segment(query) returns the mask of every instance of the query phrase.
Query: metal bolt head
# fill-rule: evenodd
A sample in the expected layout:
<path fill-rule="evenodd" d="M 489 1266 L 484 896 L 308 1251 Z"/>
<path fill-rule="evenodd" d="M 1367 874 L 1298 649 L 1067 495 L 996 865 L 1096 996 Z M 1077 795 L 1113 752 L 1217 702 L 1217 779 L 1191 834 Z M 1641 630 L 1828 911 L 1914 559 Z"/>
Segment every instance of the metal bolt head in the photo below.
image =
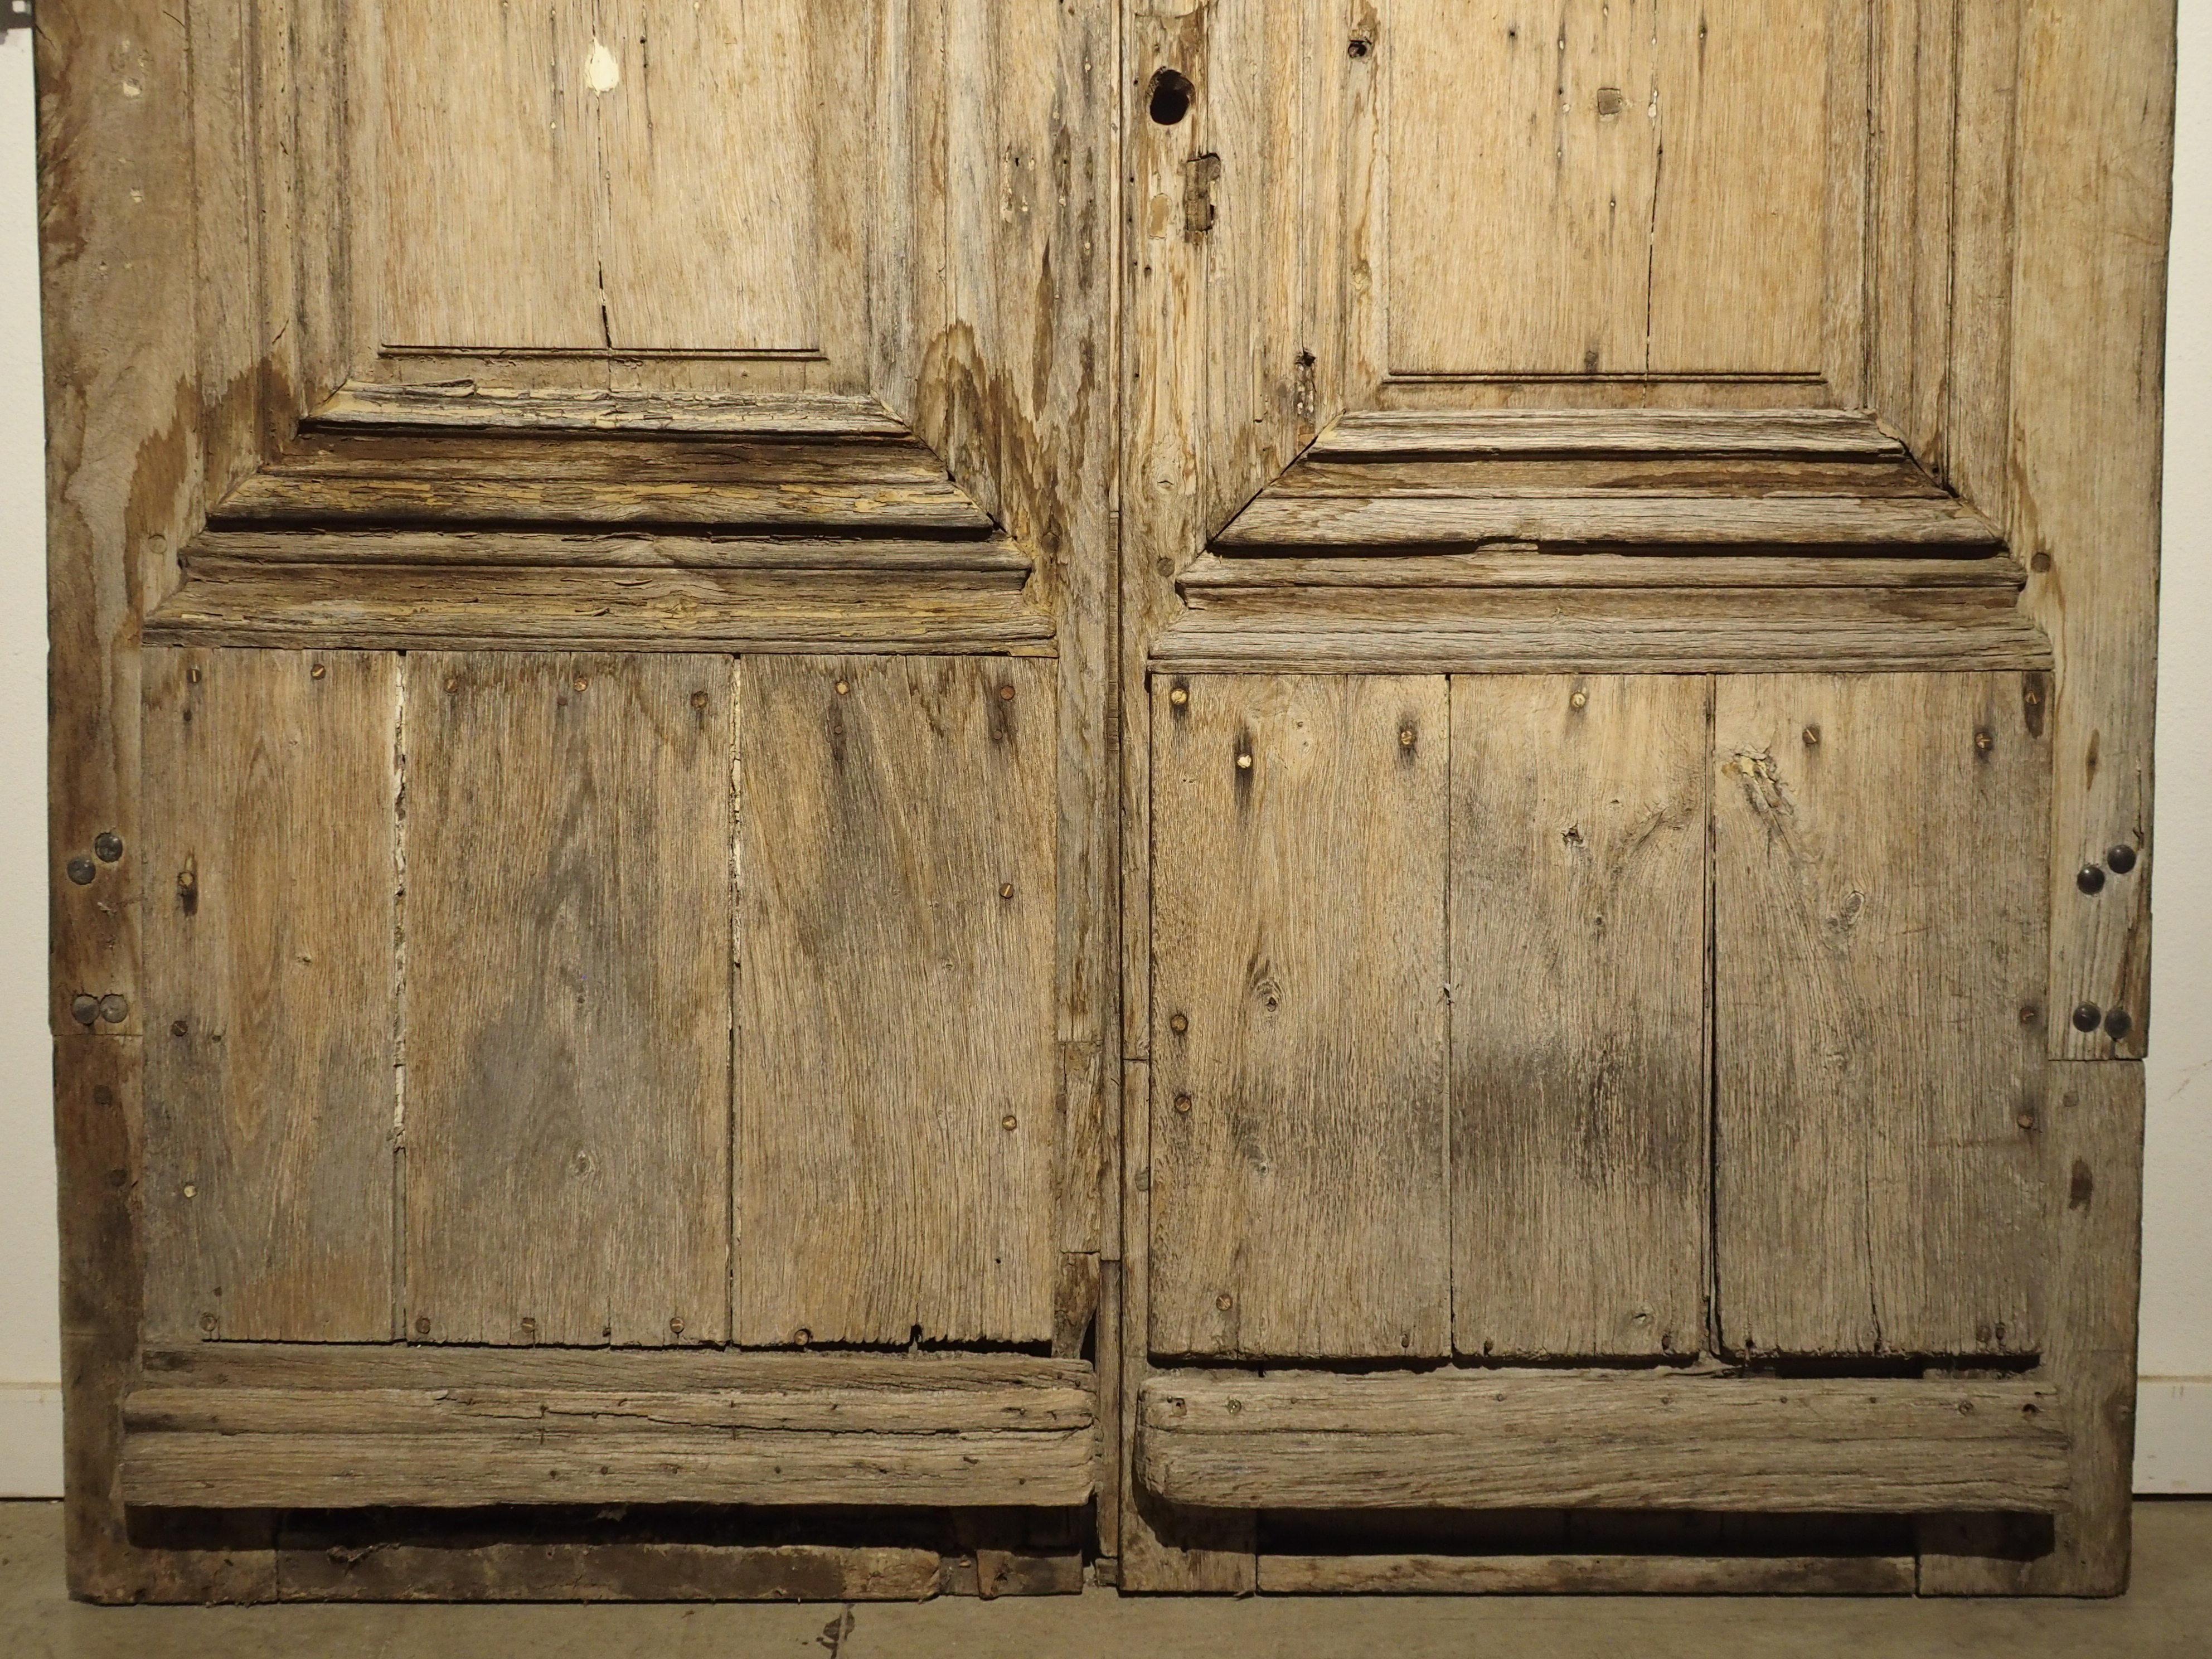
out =
<path fill-rule="evenodd" d="M 129 1009 L 127 1000 L 119 994 L 109 994 L 100 1000 L 99 1012 L 100 1019 L 108 1024 L 119 1024 L 127 1018 Z"/>
<path fill-rule="evenodd" d="M 311 670 L 311 679 L 320 681 L 327 677 L 327 669 L 325 665 L 317 663 Z"/>
<path fill-rule="evenodd" d="M 1172 689 L 1169 695 L 1169 699 L 1172 706 L 1178 708 L 1187 707 L 1189 702 L 1191 695 L 1187 688 L 1178 686 Z"/>
<path fill-rule="evenodd" d="M 669 1328 L 672 1334 L 680 1336 L 685 1329 L 685 1321 L 680 1316 L 672 1317 L 669 1322 Z"/>
<path fill-rule="evenodd" d="M 2107 1036 L 2115 1042 L 2124 1040 L 2132 1030 L 2132 1017 L 2124 1009 L 2114 1008 L 2106 1014 L 2103 1028 Z"/>
<path fill-rule="evenodd" d="M 1011 1113 L 1005 1115 L 1001 1121 L 1003 1129 L 1011 1133 L 1018 1127 L 1018 1120 L 1016 1115 Z"/>
<path fill-rule="evenodd" d="M 1001 885 L 1000 895 L 1002 900 L 1010 900 L 1014 897 L 1016 890 L 1014 884 L 1007 883 Z"/>
<path fill-rule="evenodd" d="M 2071 1020 L 2076 1030 L 2085 1034 L 2094 1033 L 2100 1028 L 2104 1017 L 2103 1011 L 2097 1004 L 2085 1002 L 2076 1006 Z"/>
<path fill-rule="evenodd" d="M 1224 1312 L 1230 1310 L 1234 1306 L 1234 1298 L 1231 1294 L 1224 1292 L 1218 1295 L 1216 1299 L 1216 1305 L 1218 1310 Z"/>
<path fill-rule="evenodd" d="M 189 1027 L 185 1020 L 180 1018 L 173 1022 L 169 1029 L 172 1036 L 183 1037 L 188 1035 Z"/>
<path fill-rule="evenodd" d="M 67 866 L 67 874 L 71 883 L 81 886 L 88 885 L 96 878 L 96 867 L 91 859 L 81 856 L 70 860 Z"/>
<path fill-rule="evenodd" d="M 415 1322 L 414 1329 L 418 1335 L 427 1336 L 431 1333 L 432 1322 L 428 1316 L 419 1316 Z"/>
<path fill-rule="evenodd" d="M 2130 874 L 2137 866 L 2139 856 L 2136 849 L 2130 844 L 2122 843 L 2113 847 L 2107 854 L 2106 863 L 2114 874 L 2124 876 Z"/>
<path fill-rule="evenodd" d="M 120 837 L 112 831 L 101 833 L 95 837 L 93 845 L 94 854 L 102 862 L 112 864 L 118 862 L 124 856 L 125 846 Z"/>
<path fill-rule="evenodd" d="M 2085 895 L 2094 896 L 2100 894 L 2106 885 L 2106 873 L 2100 866 L 2091 864 L 2083 866 L 2076 876 L 2076 887 Z"/>
<path fill-rule="evenodd" d="M 794 1344 L 801 1348 L 810 1345 L 812 1340 L 811 1330 L 802 1328 L 794 1332 Z"/>
<path fill-rule="evenodd" d="M 1174 1103 L 1174 1109 L 1180 1115 L 1188 1115 L 1194 1107 L 1192 1097 L 1186 1094 L 1176 1096 Z"/>
<path fill-rule="evenodd" d="M 98 1020 L 100 1011 L 100 1000 L 88 994 L 80 994 L 74 998 L 70 1006 L 72 1018 L 82 1025 L 89 1027 Z"/>

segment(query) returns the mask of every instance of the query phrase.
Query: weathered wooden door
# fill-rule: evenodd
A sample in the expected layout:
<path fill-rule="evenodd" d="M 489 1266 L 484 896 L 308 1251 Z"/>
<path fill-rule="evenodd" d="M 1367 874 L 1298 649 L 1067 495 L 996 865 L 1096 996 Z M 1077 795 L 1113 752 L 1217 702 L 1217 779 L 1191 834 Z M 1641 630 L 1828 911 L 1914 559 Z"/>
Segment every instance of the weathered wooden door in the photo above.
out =
<path fill-rule="evenodd" d="M 2112 1592 L 2123 1583 L 2145 993 L 2154 519 L 2172 24 L 2160 0 L 494 0 L 55 2 L 40 21 L 53 510 L 55 959 L 75 1585 L 92 1597 L 910 1595 L 1077 1589 L 1088 1562 L 1130 1590 L 1640 1589 Z"/>

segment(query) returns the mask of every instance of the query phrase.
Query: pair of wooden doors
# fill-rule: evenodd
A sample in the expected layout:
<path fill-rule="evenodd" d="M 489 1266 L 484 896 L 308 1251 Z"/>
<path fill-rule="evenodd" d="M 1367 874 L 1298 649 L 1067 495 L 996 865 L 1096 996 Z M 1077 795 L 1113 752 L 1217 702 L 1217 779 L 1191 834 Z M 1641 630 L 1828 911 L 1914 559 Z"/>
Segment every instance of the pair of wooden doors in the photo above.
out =
<path fill-rule="evenodd" d="M 1217 0 L 1200 5 L 923 0 L 153 4 L 50 4 L 40 30 L 53 510 L 55 963 L 74 1583 L 91 1597 L 904 1595 L 1073 1589 L 1631 1589 L 2111 1593 L 2124 1583 L 2145 985 L 2158 365 L 2173 30 L 2154 0 Z"/>

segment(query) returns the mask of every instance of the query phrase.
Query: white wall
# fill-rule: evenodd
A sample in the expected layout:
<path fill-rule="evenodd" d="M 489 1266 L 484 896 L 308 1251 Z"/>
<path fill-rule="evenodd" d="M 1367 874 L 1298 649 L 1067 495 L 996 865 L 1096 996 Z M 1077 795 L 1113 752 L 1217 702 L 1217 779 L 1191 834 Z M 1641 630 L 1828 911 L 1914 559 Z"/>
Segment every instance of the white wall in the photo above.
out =
<path fill-rule="evenodd" d="M 2136 1485 L 2142 1492 L 2212 1492 L 2212 0 L 2181 0 L 2177 177 L 2169 343 L 2166 510 L 2154 875 L 2154 1013 L 2148 1068 L 2149 1133 L 2147 1168 L 2142 1348 Z"/>
<path fill-rule="evenodd" d="M 2142 1360 L 2145 1376 L 2137 1485 L 2146 1491 L 2212 1491 L 2212 0 L 2183 0 L 2165 580 L 2154 870 L 2157 919 Z M 0 775 L 11 788 L 0 810 L 0 1495 L 58 1492 L 60 1480 L 57 1260 L 44 975 L 46 952 L 44 538 L 30 37 L 19 31 L 0 43 Z"/>
<path fill-rule="evenodd" d="M 40 369 L 31 33 L 18 30 L 0 38 L 0 777 L 9 787 L 0 800 L 0 1495 L 58 1492 L 61 1480 L 58 1270 L 51 1104 L 51 1049 L 46 1028 L 46 686 L 42 382 Z"/>

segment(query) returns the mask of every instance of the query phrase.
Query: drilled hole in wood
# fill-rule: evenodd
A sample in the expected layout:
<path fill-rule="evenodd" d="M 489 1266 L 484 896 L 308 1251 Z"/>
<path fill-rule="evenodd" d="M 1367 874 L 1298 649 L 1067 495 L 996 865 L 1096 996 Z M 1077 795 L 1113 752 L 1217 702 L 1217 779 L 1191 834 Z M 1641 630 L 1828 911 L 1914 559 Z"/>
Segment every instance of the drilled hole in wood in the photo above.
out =
<path fill-rule="evenodd" d="M 1194 98 L 1194 89 L 1186 76 L 1172 70 L 1162 70 L 1153 78 L 1150 97 L 1150 115 L 1154 123 L 1165 126 L 1174 126 L 1182 122 L 1188 114 Z"/>

